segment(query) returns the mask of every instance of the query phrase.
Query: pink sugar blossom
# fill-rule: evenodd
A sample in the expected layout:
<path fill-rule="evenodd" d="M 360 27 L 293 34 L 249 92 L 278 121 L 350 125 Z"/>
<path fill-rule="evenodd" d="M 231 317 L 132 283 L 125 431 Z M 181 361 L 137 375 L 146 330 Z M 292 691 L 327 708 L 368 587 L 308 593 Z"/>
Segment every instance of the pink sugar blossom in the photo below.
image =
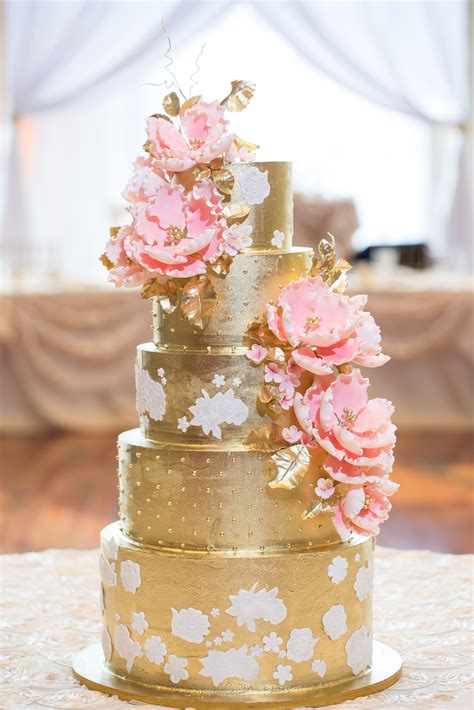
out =
<path fill-rule="evenodd" d="M 315 488 L 315 492 L 320 498 L 325 499 L 330 498 L 333 494 L 335 489 L 334 484 L 332 480 L 328 478 L 318 478 L 317 484 Z"/>
<path fill-rule="evenodd" d="M 341 538 L 346 541 L 352 531 L 363 534 L 378 535 L 380 524 L 387 519 L 392 506 L 388 499 L 400 486 L 386 478 L 374 483 L 368 483 L 362 486 L 354 486 L 350 488 L 341 501 L 339 505 L 333 508 L 334 515 L 333 520 L 334 525 Z"/>
<path fill-rule="evenodd" d="M 133 174 L 124 190 L 122 194 L 125 199 L 130 202 L 145 202 L 155 195 L 158 190 L 163 184 L 167 182 L 165 175 L 157 166 L 151 158 L 138 157 L 133 164 Z"/>
<path fill-rule="evenodd" d="M 281 407 L 285 410 L 289 410 L 294 404 L 294 394 L 288 391 L 284 391 L 281 395 L 278 400 Z"/>
<path fill-rule="evenodd" d="M 265 367 L 265 374 L 264 378 L 266 383 L 270 383 L 273 382 L 278 384 L 284 381 L 285 375 L 284 371 L 274 362 L 269 362 Z"/>
<path fill-rule="evenodd" d="M 257 364 L 262 363 L 265 359 L 268 353 L 268 349 L 264 347 L 257 344 L 253 344 L 252 346 L 245 354 L 247 358 Z"/>
<path fill-rule="evenodd" d="M 185 171 L 197 164 L 208 164 L 213 160 L 227 153 L 230 149 L 234 139 L 234 134 L 226 134 L 227 122 L 224 117 L 225 107 L 220 105 L 218 101 L 209 103 L 199 100 L 184 111 L 181 117 L 182 132 L 170 121 L 160 117 L 149 117 L 147 124 L 147 132 L 151 147 L 152 154 L 158 166 L 164 171 L 177 172 Z"/>
<path fill-rule="evenodd" d="M 293 444 L 297 442 L 301 439 L 302 433 L 295 425 L 291 425 L 293 426 L 282 428 L 282 436 L 285 441 L 291 444 Z"/>
<path fill-rule="evenodd" d="M 252 234 L 252 226 L 243 224 L 239 225 L 235 224 L 224 230 L 223 235 L 224 246 L 223 248 L 225 252 L 231 256 L 235 256 L 242 249 L 251 247 L 252 243 L 251 232 Z"/>
<path fill-rule="evenodd" d="M 205 273 L 206 269 L 205 262 L 213 261 L 222 253 L 223 247 L 221 211 L 221 199 L 211 180 L 206 180 L 195 186 L 191 192 L 185 193 L 183 186 L 164 184 L 160 187 L 153 198 L 146 203 L 131 204 L 130 210 L 133 217 L 133 223 L 137 236 L 130 244 L 131 258 L 152 275 L 187 277 Z"/>
<path fill-rule="evenodd" d="M 370 457 L 374 465 L 378 465 L 381 459 L 395 442 L 395 428 L 390 419 L 393 412 L 393 405 L 389 401 L 378 398 L 369 401 L 367 396 L 368 380 L 363 378 L 359 370 L 354 370 L 349 374 L 340 374 L 330 380 L 329 384 L 317 380 L 303 395 L 297 391 L 295 398 L 295 413 L 302 428 L 331 455 L 338 460 L 346 459 L 350 461 Z"/>

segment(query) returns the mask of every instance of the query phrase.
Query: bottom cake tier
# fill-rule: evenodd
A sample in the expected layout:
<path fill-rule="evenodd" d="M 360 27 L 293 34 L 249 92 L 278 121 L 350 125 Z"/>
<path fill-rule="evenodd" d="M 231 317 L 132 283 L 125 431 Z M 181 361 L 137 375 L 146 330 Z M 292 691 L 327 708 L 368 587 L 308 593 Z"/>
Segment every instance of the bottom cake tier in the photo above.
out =
<path fill-rule="evenodd" d="M 258 704 L 266 700 L 275 706 L 295 695 L 296 700 L 346 684 L 370 672 L 372 657 L 372 615 L 373 539 L 358 537 L 337 547 L 320 548 L 305 552 L 275 551 L 270 553 L 176 552 L 139 544 L 122 535 L 116 523 L 103 530 L 101 564 L 104 626 L 102 644 L 106 676 L 117 682 L 109 682 L 110 691 L 126 697 L 143 697 L 150 703 L 150 694 L 169 705 L 186 706 Z M 142 688 L 143 692 L 120 692 L 120 684 L 126 688 Z M 87 682 L 87 673 L 83 674 L 76 669 L 76 675 Z"/>

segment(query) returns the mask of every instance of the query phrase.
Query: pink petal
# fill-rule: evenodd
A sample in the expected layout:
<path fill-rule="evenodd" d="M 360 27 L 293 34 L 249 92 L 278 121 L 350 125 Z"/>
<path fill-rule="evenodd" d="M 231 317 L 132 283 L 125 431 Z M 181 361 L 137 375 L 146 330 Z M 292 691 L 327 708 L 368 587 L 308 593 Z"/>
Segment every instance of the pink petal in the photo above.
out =
<path fill-rule="evenodd" d="M 317 375 L 321 375 L 332 374 L 332 368 L 327 364 L 308 347 L 292 350 L 292 358 L 298 366 L 307 371 Z"/>

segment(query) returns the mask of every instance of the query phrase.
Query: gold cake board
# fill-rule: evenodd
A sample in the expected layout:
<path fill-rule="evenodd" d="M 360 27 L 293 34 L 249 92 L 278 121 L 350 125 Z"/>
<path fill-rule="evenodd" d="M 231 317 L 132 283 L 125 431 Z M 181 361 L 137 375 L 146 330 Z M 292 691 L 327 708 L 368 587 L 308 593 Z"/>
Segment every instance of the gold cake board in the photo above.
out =
<path fill-rule="evenodd" d="M 113 695 L 125 700 L 136 700 L 150 704 L 165 705 L 178 708 L 192 707 L 198 710 L 221 709 L 230 710 L 258 708 L 293 708 L 305 705 L 320 707 L 338 703 L 384 690 L 401 678 L 402 662 L 400 655 L 386 644 L 374 641 L 372 667 L 368 672 L 349 681 L 310 688 L 297 688 L 265 693 L 245 693 L 245 700 L 242 693 L 204 692 L 137 683 L 113 674 L 106 668 L 100 642 L 92 645 L 77 654 L 73 662 L 73 676 L 90 689 Z"/>

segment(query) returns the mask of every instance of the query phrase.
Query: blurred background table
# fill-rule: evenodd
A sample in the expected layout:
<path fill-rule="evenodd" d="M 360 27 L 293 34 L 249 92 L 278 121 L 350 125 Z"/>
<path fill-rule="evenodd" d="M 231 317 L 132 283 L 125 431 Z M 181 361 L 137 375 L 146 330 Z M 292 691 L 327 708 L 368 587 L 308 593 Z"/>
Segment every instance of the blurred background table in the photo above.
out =
<path fill-rule="evenodd" d="M 379 547 L 377 552 L 374 597 L 374 635 L 381 641 L 388 643 L 401 653 L 404 663 L 402 679 L 382 693 L 331 707 L 355 710 L 405 708 L 412 710 L 469 710 L 472 706 L 472 615 L 470 585 L 473 557 L 431 553 L 426 551 L 400 551 Z M 3 706 L 6 710 L 73 709 L 88 707 L 97 710 L 124 710 L 129 704 L 86 689 L 73 680 L 70 667 L 73 656 L 78 650 L 100 638 L 98 555 L 96 551 L 50 550 L 45 552 L 3 556 L 2 561 L 6 584 L 2 599 L 5 630 L 3 637 Z M 142 708 L 154 708 L 158 706 L 138 704 Z"/>

